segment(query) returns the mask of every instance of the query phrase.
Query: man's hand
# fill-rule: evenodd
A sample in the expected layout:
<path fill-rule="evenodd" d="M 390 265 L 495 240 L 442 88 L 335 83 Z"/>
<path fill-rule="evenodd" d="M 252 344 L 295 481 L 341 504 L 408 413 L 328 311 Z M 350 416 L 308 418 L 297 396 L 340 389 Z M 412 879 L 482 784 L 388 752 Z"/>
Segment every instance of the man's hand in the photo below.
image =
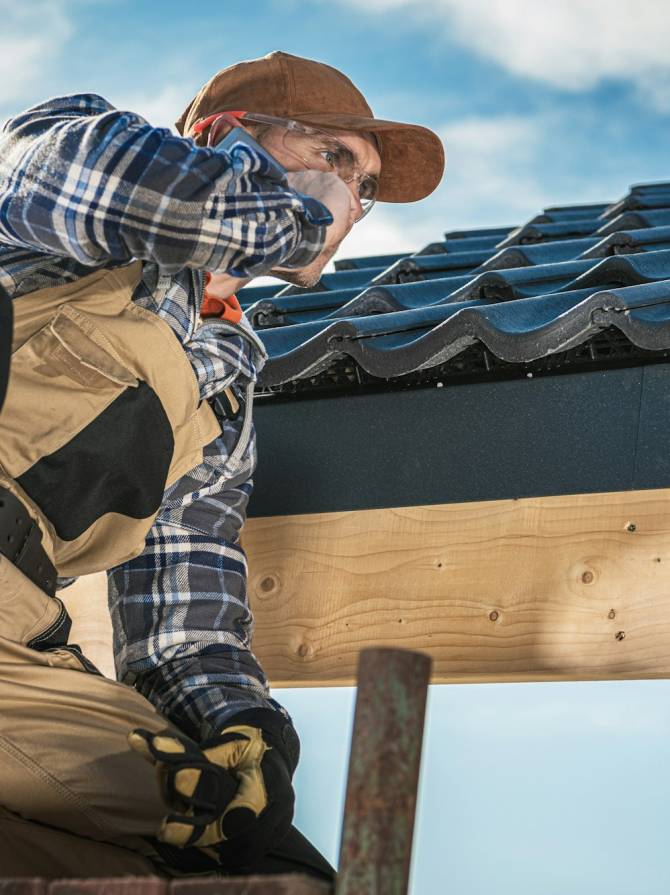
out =
<path fill-rule="evenodd" d="M 333 217 L 333 223 L 329 226 L 324 250 L 334 245 L 338 245 L 348 233 L 360 211 L 352 192 L 342 180 L 334 173 L 310 170 L 287 173 L 287 180 L 290 187 L 296 191 L 315 198 L 328 208 Z"/>
<path fill-rule="evenodd" d="M 297 191 L 317 199 L 325 205 L 333 216 L 333 223 L 328 226 L 324 246 L 319 255 L 307 266 L 299 269 L 280 267 L 273 268 L 268 273 L 281 279 L 303 287 L 308 287 L 317 283 L 325 266 L 332 257 L 360 214 L 361 209 L 352 192 L 336 174 L 311 170 L 287 173 L 289 185 Z"/>
<path fill-rule="evenodd" d="M 129 734 L 129 745 L 157 768 L 163 796 L 171 812 L 165 816 L 157 835 L 160 840 L 174 846 L 206 848 L 210 856 L 214 851 L 220 864 L 228 868 L 243 867 L 250 864 L 277 844 L 289 831 L 293 815 L 294 799 L 291 777 L 297 763 L 299 746 L 297 736 L 291 725 L 271 709 L 245 711 L 237 716 L 216 736 L 198 745 L 187 737 L 166 731 L 153 734 L 146 730 L 136 729 Z"/>

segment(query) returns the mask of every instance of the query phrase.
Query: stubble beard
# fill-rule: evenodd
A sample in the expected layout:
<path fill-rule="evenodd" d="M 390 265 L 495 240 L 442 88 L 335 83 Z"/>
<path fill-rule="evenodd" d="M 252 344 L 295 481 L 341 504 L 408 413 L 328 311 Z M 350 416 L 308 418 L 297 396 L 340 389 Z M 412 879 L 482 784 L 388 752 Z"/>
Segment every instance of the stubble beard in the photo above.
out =
<path fill-rule="evenodd" d="M 302 288 L 307 288 L 315 286 L 320 280 L 323 269 L 328 262 L 334 255 L 339 247 L 339 243 L 335 246 L 324 250 L 315 260 L 305 267 L 294 270 L 274 269 L 269 272 L 269 275 L 274 276 L 282 280 Z"/>

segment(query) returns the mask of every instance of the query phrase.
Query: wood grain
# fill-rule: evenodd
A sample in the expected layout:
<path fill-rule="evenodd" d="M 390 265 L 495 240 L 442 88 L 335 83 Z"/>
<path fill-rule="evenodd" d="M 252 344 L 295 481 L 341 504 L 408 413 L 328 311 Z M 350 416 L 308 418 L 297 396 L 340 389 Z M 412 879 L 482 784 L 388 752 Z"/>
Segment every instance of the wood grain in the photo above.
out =
<path fill-rule="evenodd" d="M 562 680 L 661 677 L 670 675 L 670 491 L 662 490 L 441 505 L 251 520 L 244 533 L 250 564 L 250 596 L 257 620 L 254 647 L 275 686 L 352 684 L 358 651 L 364 646 L 389 645 L 425 650 L 434 657 L 434 682 Z"/>
<path fill-rule="evenodd" d="M 352 685 L 358 653 L 365 646 L 392 645 L 428 651 L 434 660 L 434 682 L 470 682 L 657 678 L 670 676 L 670 489 L 666 489 L 251 519 L 245 529 L 244 544 L 249 556 L 249 592 L 256 619 L 254 649 L 274 686 Z M 76 633 L 93 660 L 105 664 L 97 654 L 110 638 L 104 603 L 100 599 L 100 576 L 91 576 L 74 584 L 69 600 L 77 620 Z"/>

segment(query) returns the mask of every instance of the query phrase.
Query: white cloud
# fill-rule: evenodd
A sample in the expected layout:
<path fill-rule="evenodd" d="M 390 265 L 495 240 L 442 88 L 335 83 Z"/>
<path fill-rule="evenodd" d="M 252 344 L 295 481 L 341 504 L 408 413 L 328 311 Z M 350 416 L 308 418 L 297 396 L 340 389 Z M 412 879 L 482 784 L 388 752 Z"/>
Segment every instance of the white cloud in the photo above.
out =
<path fill-rule="evenodd" d="M 457 41 L 515 74 L 574 91 L 588 89 L 609 78 L 632 81 L 659 108 L 670 109 L 670 17 L 666 0 L 640 0 L 636 4 L 614 2 L 610 0 L 562 0 L 552 3 L 541 3 L 536 0 L 436 0 L 427 7 L 423 0 L 343 0 L 351 5 L 380 13 L 405 8 L 421 21 L 429 22 L 433 28 L 441 28 L 449 40 Z"/>
<path fill-rule="evenodd" d="M 110 93 L 109 100 L 117 108 L 139 114 L 155 127 L 162 127 L 174 130 L 174 122 L 179 117 L 194 93 L 196 88 L 190 89 L 181 85 L 167 84 L 158 93 L 139 92 L 126 93 L 119 96 Z"/>
<path fill-rule="evenodd" d="M 417 204 L 380 206 L 369 218 L 369 228 L 375 228 L 380 213 L 385 216 L 376 241 L 386 243 L 385 230 L 397 233 L 397 243 L 386 251 L 413 249 L 440 239 L 446 230 L 522 224 L 550 205 L 610 201 L 623 195 L 630 179 L 640 179 L 636 161 L 631 161 L 630 174 L 595 161 L 593 149 L 584 133 L 573 136 L 574 122 L 569 111 L 557 105 L 553 109 L 527 115 L 464 116 L 434 128 L 445 144 L 447 163 L 444 181 L 431 196 Z M 588 164 L 589 176 L 575 176 L 575 158 L 578 164 Z M 345 243 L 344 252 L 354 255 Z"/>
<path fill-rule="evenodd" d="M 415 251 L 417 247 L 417 232 L 395 220 L 390 209 L 382 205 L 377 205 L 365 219 L 358 224 L 354 226 L 340 247 L 335 259 L 405 252 L 409 253 Z M 334 270 L 332 262 L 328 265 L 327 270 Z"/>
<path fill-rule="evenodd" d="M 440 136 L 445 142 L 448 161 L 447 174 L 441 192 L 442 200 L 452 215 L 471 221 L 484 213 L 490 218 L 502 224 L 520 219 L 539 210 L 549 197 L 543 189 L 537 173 L 542 158 L 544 135 L 547 131 L 547 123 L 544 117 L 503 116 L 469 117 L 451 122 L 440 129 Z"/>
<path fill-rule="evenodd" d="M 642 98 L 647 98 L 656 110 L 662 114 L 670 114 L 670 70 L 663 70 L 659 68 L 655 68 L 645 73 L 641 73 L 637 80 L 637 84 L 638 90 Z"/>
<path fill-rule="evenodd" d="M 445 230 L 519 224 L 560 199 L 546 170 L 547 134 L 554 132 L 548 116 L 470 116 L 455 120 L 436 129 L 446 145 L 447 165 L 444 181 L 435 193 L 420 203 L 405 205 L 379 205 L 361 226 L 368 228 L 357 235 L 355 227 L 340 253 L 343 257 L 394 251 L 415 251 L 430 242 L 441 240 Z M 574 193 L 568 198 L 574 202 Z"/>
<path fill-rule="evenodd" d="M 73 27 L 65 4 L 50 0 L 33 0 L 29 3 L 20 4 L 12 0 L 0 0 L 0 83 L 2 87 L 2 105 L 28 98 L 35 87 L 40 86 L 48 94 L 48 73 L 61 55 L 66 43 L 73 32 Z"/>

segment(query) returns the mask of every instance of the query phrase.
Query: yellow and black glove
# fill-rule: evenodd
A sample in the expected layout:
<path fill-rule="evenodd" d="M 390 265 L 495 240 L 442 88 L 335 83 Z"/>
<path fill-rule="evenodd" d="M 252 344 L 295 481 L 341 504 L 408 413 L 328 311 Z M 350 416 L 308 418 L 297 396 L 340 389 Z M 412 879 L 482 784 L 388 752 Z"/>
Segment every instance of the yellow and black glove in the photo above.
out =
<path fill-rule="evenodd" d="M 294 794 L 291 781 L 299 756 L 299 740 L 292 725 L 277 712 L 269 709 L 256 709 L 237 714 L 218 735 L 198 744 L 183 735 L 166 731 L 155 733 L 136 728 L 128 736 L 130 746 L 153 764 L 157 769 L 163 797 L 170 809 L 156 835 L 160 841 L 181 849 L 191 846 L 202 849 L 221 866 L 230 869 L 248 866 L 281 841 L 290 829 L 294 806 Z"/>

